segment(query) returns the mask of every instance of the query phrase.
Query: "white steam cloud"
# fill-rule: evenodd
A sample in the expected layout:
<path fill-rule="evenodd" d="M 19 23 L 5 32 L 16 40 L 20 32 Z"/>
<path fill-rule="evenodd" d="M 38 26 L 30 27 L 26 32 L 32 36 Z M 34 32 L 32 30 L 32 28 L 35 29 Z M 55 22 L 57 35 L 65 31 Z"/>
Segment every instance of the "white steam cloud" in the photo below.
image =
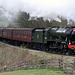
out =
<path fill-rule="evenodd" d="M 3 7 L 7 10 L 15 14 L 16 13 L 20 10 L 26 11 L 26 12 L 30 13 L 31 17 L 36 17 L 34 16 L 39 17 L 44 17 L 46 19 L 51 19 L 60 20 L 56 17 L 59 16 L 57 15 L 62 16 L 68 19 L 73 19 L 74 21 L 75 15 L 75 0 L 0 0 L 0 5 Z"/>

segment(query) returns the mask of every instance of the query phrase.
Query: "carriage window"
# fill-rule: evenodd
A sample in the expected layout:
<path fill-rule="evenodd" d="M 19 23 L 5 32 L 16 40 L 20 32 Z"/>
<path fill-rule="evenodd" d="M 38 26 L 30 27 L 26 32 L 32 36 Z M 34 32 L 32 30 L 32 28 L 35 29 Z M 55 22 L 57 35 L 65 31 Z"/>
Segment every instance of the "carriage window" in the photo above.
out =
<path fill-rule="evenodd" d="M 15 37 L 17 35 L 15 31 L 14 33 Z"/>
<path fill-rule="evenodd" d="M 24 36 L 26 39 L 26 33 L 25 31 Z"/>
<path fill-rule="evenodd" d="M 24 31 L 23 33 L 23 38 L 24 36 Z"/>
<path fill-rule="evenodd" d="M 22 36 L 22 31 L 21 33 L 21 38 Z"/>
<path fill-rule="evenodd" d="M 18 37 L 18 32 L 16 32 L 16 36 Z"/>
<path fill-rule="evenodd" d="M 29 34 L 27 31 L 27 38 Z"/>
<path fill-rule="evenodd" d="M 24 36 L 24 31 L 23 33 L 23 38 Z"/>
<path fill-rule="evenodd" d="M 15 30 L 15 36 L 17 36 L 17 32 Z"/>

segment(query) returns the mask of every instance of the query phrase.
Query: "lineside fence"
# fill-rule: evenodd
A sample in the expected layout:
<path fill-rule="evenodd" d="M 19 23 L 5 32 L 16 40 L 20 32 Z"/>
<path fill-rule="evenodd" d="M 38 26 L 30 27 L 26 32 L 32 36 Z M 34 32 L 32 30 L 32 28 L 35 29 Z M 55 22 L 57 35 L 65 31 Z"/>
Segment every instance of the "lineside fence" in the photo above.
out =
<path fill-rule="evenodd" d="M 75 75 L 75 59 L 74 59 L 70 62 L 64 62 L 63 64 L 63 68 L 64 72 L 68 74 L 69 75 Z"/>
<path fill-rule="evenodd" d="M 64 61 L 63 57 L 59 58 L 54 58 L 46 59 L 31 61 L 24 61 L 20 62 L 10 65 L 7 66 L 7 65 L 0 67 L 0 72 L 14 71 L 17 70 L 30 69 L 44 68 L 53 68 L 58 69 L 63 71 L 69 75 L 75 75 L 75 59 L 72 60 L 70 64 L 70 62 L 64 62 L 63 59 Z"/>

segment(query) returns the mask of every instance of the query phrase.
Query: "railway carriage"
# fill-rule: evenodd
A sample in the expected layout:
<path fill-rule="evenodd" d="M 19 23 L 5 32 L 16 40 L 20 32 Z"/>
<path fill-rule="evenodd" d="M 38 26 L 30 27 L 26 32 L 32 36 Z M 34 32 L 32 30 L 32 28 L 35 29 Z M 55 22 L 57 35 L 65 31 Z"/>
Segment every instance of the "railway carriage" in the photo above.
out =
<path fill-rule="evenodd" d="M 34 28 L 15 28 L 13 31 L 13 40 L 16 40 L 26 42 L 31 42 L 32 40 L 32 34 L 33 36 L 32 32 L 34 31 Z"/>
<path fill-rule="evenodd" d="M 3 36 L 3 32 L 4 28 L 0 28 L 0 35 L 1 39 Z"/>
<path fill-rule="evenodd" d="M 14 28 L 4 28 L 3 31 L 3 36 L 1 37 L 8 39 L 12 39 L 13 37 L 13 32 Z"/>

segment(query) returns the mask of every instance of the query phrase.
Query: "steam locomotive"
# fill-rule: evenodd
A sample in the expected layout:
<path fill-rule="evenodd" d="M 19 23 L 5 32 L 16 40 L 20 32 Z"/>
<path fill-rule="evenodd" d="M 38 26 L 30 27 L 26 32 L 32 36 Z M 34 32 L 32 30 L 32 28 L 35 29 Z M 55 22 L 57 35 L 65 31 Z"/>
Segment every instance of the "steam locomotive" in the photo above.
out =
<path fill-rule="evenodd" d="M 0 39 L 3 40 L 5 39 L 12 42 L 12 43 L 21 44 L 21 43 L 26 45 L 27 47 L 35 49 L 42 50 L 55 53 L 67 54 L 71 54 L 75 55 L 75 27 L 63 27 L 58 26 L 54 27 L 42 28 L 0 28 Z"/>

